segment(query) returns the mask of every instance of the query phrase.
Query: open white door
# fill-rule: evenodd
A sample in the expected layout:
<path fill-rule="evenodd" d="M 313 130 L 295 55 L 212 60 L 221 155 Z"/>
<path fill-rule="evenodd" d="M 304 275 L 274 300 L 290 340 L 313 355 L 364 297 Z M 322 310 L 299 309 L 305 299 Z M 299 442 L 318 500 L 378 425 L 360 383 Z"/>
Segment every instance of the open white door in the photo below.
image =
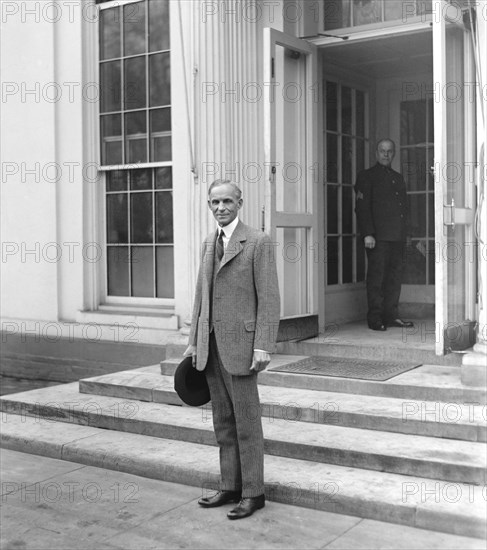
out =
<path fill-rule="evenodd" d="M 317 76 L 316 46 L 271 28 L 265 28 L 264 33 L 265 147 L 266 175 L 265 228 L 276 244 L 276 253 L 281 294 L 281 319 L 278 340 L 302 339 L 318 334 L 318 262 L 323 260 L 318 248 L 319 238 L 317 232 L 318 207 L 322 206 L 318 196 L 317 151 L 317 111 L 319 98 Z"/>
<path fill-rule="evenodd" d="M 436 248 L 435 253 L 436 291 L 436 354 L 442 355 L 451 351 L 466 349 L 474 343 L 476 279 L 476 263 L 475 238 L 473 229 L 475 200 L 475 103 L 469 96 L 465 82 L 472 83 L 475 79 L 468 30 L 460 27 L 461 14 L 450 21 L 444 18 L 452 15 L 452 6 L 445 10 L 445 0 L 434 0 L 433 35 L 433 47 L 435 95 L 434 107 L 435 145 L 435 232 Z"/>

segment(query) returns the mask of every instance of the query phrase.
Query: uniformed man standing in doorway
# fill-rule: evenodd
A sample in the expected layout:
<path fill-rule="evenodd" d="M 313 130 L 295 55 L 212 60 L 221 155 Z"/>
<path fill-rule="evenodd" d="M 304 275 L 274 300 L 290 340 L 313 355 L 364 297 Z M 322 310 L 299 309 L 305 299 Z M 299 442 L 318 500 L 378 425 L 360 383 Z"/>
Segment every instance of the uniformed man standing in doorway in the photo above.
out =
<path fill-rule="evenodd" d="M 403 320 L 399 317 L 398 306 L 401 290 L 405 248 L 408 238 L 408 202 L 405 183 L 402 175 L 392 169 L 391 165 L 395 155 L 395 143 L 389 138 L 379 140 L 376 150 L 377 162 L 372 168 L 359 172 L 355 186 L 356 200 L 356 212 L 359 230 L 364 240 L 368 262 L 366 286 L 368 305 L 367 321 L 370 329 L 384 332 L 389 327 L 413 327 L 413 322 Z"/>

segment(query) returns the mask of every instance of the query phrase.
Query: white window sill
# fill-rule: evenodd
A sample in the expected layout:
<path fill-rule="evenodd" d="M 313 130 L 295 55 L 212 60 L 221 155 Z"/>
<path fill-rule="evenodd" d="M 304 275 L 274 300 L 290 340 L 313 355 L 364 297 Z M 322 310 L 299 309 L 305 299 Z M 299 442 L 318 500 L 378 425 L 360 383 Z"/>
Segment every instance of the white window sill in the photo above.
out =
<path fill-rule="evenodd" d="M 171 308 L 159 308 L 128 306 L 111 306 L 105 305 L 100 307 L 95 311 L 78 311 L 76 317 L 76 321 L 80 323 L 94 323 L 100 325 L 120 325 L 124 326 L 131 324 L 139 328 L 144 328 L 166 330 L 178 330 L 179 326 L 179 321 L 178 317 Z"/>

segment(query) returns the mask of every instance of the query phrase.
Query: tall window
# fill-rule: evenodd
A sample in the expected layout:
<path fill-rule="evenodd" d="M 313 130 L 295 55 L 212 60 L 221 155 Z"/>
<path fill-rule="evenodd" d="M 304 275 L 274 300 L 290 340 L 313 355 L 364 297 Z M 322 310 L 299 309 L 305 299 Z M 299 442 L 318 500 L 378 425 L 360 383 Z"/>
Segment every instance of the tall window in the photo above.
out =
<path fill-rule="evenodd" d="M 172 185 L 171 106 L 169 0 L 136 0 L 126 3 L 99 0 L 100 7 L 99 30 L 100 129 L 101 163 L 106 173 L 107 291 L 109 296 L 174 298 L 174 288 Z"/>
<path fill-rule="evenodd" d="M 411 226 L 412 248 L 408 252 L 403 282 L 411 284 L 434 284 L 435 280 L 434 203 L 434 179 L 431 169 L 434 163 L 434 149 L 433 100 L 418 100 L 401 102 L 400 111 L 400 148 L 401 170 L 407 184 Z"/>
<path fill-rule="evenodd" d="M 432 7 L 432 0 L 324 0 L 324 24 L 325 30 L 330 30 L 340 28 L 344 28 L 402 20 L 406 21 L 416 16 L 421 16 L 427 13 L 431 13 Z"/>
<path fill-rule="evenodd" d="M 365 169 L 365 160 L 368 156 L 368 139 L 366 95 L 363 91 L 339 84 L 328 80 L 325 84 L 326 93 L 324 151 L 326 169 L 325 180 L 325 206 L 326 218 L 325 222 L 327 257 L 327 267 L 326 282 L 327 286 L 361 282 L 365 277 L 365 255 L 362 240 L 357 234 L 356 219 L 354 213 L 354 196 L 353 187 L 357 171 Z"/>

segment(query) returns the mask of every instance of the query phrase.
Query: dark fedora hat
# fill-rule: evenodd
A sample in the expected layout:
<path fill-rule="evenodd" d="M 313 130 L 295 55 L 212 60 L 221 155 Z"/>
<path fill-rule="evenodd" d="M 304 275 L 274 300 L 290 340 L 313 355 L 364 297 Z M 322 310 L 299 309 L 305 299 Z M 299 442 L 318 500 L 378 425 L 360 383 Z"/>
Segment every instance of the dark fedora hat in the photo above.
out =
<path fill-rule="evenodd" d="M 192 365 L 192 357 L 190 356 L 183 359 L 176 369 L 174 376 L 174 387 L 176 392 L 184 403 L 191 406 L 200 406 L 210 402 L 210 395 L 205 373 L 196 369 Z"/>

